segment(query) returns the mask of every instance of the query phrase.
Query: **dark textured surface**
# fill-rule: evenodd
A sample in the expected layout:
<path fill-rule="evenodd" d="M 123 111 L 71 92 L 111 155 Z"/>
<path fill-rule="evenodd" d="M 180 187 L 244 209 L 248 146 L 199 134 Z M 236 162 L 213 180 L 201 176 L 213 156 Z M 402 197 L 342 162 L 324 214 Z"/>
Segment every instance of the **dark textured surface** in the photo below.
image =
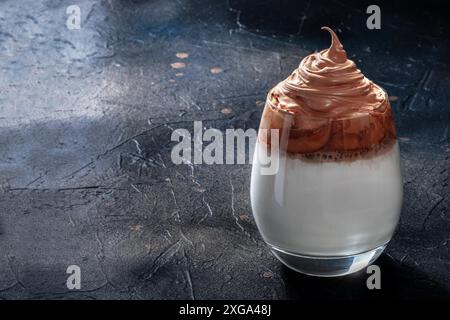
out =
<path fill-rule="evenodd" d="M 427 9 L 394 4 L 382 5 L 382 30 L 372 32 L 365 28 L 365 3 L 331 1 L 327 3 L 284 1 L 277 7 L 274 1 L 76 1 L 82 12 L 81 30 L 67 30 L 65 8 L 74 1 L 10 1 L 0 1 L 0 298 L 111 298 L 115 299 L 194 298 L 314 299 L 383 298 L 449 298 L 450 286 L 449 146 L 450 90 L 447 8 L 436 8 L 427 1 Z M 382 85 L 396 101 L 392 102 L 397 122 L 402 156 L 405 198 L 400 225 L 386 253 L 377 262 L 382 271 L 382 291 L 367 291 L 365 273 L 342 279 L 319 279 L 298 275 L 286 269 L 269 253 L 258 233 L 252 217 L 249 200 L 250 165 L 174 166 L 170 160 L 172 129 L 182 127 L 192 130 L 192 120 L 203 120 L 204 127 L 227 128 L 257 128 L 266 92 L 295 68 L 302 57 L 315 50 L 327 47 L 330 37 L 318 29 L 324 24 L 338 30 L 349 55 L 369 78 Z M 70 291 L 65 288 L 66 267 L 75 263 L 82 268 L 82 290 Z M 183 61 L 187 67 L 175 70 L 170 65 Z M 189 53 L 188 59 L 176 58 L 178 52 Z M 215 75 L 209 70 L 216 67 L 224 70 Z"/>

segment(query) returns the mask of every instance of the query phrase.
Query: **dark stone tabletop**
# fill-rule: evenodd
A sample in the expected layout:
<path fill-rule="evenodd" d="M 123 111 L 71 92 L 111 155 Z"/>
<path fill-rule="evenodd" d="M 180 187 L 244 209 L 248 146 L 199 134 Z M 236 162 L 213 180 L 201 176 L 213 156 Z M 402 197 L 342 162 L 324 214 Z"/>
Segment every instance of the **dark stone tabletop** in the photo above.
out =
<path fill-rule="evenodd" d="M 367 30 L 367 1 L 210 1 L 206 0 L 102 1 L 0 1 L 0 298 L 165 299 L 309 299 L 450 298 L 449 134 L 450 97 L 448 9 L 434 0 L 420 6 L 394 2 L 382 4 L 382 30 Z M 377 262 L 381 269 L 382 290 L 367 290 L 365 271 L 347 278 L 321 279 L 299 275 L 282 266 L 269 252 L 255 227 L 249 200 L 250 165 L 174 165 L 171 161 L 171 133 L 176 127 L 193 131 L 193 120 L 202 120 L 205 128 L 257 128 L 267 91 L 291 72 L 305 55 L 329 46 L 329 35 L 319 28 L 324 25 L 336 29 L 348 53 L 368 77 L 388 90 L 397 123 L 404 181 L 404 203 L 399 227 L 387 250 Z M 66 268 L 73 264 L 81 267 L 82 290 L 66 289 Z M 68 30 L 66 8 L 73 3 L 81 8 L 81 30 Z"/>

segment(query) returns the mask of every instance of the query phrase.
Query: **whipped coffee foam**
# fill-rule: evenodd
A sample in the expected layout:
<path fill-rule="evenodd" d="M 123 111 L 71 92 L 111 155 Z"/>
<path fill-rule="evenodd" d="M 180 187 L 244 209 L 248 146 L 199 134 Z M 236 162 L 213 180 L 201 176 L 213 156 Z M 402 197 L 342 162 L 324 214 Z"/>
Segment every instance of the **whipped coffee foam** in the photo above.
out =
<path fill-rule="evenodd" d="M 332 42 L 330 48 L 309 55 L 302 60 L 298 68 L 286 79 L 274 87 L 268 94 L 267 103 L 269 107 L 265 109 L 262 117 L 261 128 L 284 129 L 289 125 L 289 136 L 285 142 L 287 152 L 300 154 L 308 158 L 324 160 L 328 159 L 335 160 L 349 159 L 372 153 L 377 153 L 386 148 L 391 148 L 396 138 L 396 133 L 391 109 L 387 95 L 382 89 L 364 76 L 353 61 L 349 60 L 345 51 L 336 34 L 329 27 L 323 27 L 331 34 Z M 264 137 L 260 137 L 261 142 L 269 143 Z"/>

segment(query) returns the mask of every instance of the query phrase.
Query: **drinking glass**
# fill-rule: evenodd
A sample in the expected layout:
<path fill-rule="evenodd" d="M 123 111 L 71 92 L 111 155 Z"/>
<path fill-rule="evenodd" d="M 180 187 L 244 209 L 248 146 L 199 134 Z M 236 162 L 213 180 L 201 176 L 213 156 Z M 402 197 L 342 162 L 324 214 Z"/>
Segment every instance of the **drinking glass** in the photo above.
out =
<path fill-rule="evenodd" d="M 330 119 L 317 117 L 313 118 L 299 117 L 276 109 L 268 98 L 262 117 L 252 165 L 251 188 L 251 202 L 253 214 L 260 233 L 274 255 L 288 267 L 305 274 L 327 277 L 344 275 L 353 273 L 366 267 L 379 257 L 390 240 L 398 223 L 402 202 L 402 181 L 400 168 L 399 149 L 394 130 L 392 138 L 375 146 L 368 146 L 367 150 L 353 151 L 345 148 L 355 143 L 351 130 L 361 130 L 367 134 L 377 134 L 369 116 L 364 114 L 351 118 L 352 125 L 349 129 L 349 119 L 333 120 L 338 131 L 326 132 Z M 338 135 L 346 151 L 340 152 L 304 152 L 311 142 L 308 138 L 307 125 L 312 123 L 324 130 L 324 139 L 331 139 L 330 135 Z M 272 159 L 272 170 L 266 170 L 268 159 Z M 315 129 L 314 139 L 320 138 L 320 129 Z"/>

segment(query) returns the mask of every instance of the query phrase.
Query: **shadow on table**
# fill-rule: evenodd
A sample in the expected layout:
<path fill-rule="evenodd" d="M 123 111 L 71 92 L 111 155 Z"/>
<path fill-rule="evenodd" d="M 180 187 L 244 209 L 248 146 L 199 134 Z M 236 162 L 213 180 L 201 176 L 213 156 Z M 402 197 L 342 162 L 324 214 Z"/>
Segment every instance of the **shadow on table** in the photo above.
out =
<path fill-rule="evenodd" d="M 412 268 L 404 266 L 394 261 L 384 254 L 374 263 L 381 268 L 381 290 L 369 290 L 366 285 L 367 278 L 371 275 L 364 270 L 358 273 L 346 277 L 330 278 L 322 278 L 306 276 L 293 271 L 285 266 L 281 273 L 286 285 L 286 293 L 288 299 L 306 299 L 310 300 L 339 299 L 345 300 L 350 299 L 376 300 L 401 299 L 450 299 L 450 290 L 430 279 L 424 274 Z"/>

